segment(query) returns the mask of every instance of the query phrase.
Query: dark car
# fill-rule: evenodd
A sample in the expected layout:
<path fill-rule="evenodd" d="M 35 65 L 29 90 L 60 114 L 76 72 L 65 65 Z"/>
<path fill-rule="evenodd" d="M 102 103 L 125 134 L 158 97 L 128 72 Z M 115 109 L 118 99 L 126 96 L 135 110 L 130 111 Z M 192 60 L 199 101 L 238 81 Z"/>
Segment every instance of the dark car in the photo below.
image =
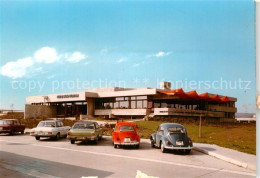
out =
<path fill-rule="evenodd" d="M 21 132 L 19 133 L 24 134 L 25 126 L 26 125 L 21 124 L 18 119 L 4 119 L 0 120 L 0 133 L 8 133 L 12 135 L 13 134 L 17 132 Z"/>
<path fill-rule="evenodd" d="M 153 134 L 150 136 L 151 146 L 154 147 L 159 147 L 163 153 L 166 152 L 167 148 L 169 150 L 181 150 L 186 153 L 189 154 L 193 146 L 192 140 L 187 136 L 187 133 L 185 128 L 183 125 L 175 123 L 163 123 L 158 127 L 157 132 Z"/>

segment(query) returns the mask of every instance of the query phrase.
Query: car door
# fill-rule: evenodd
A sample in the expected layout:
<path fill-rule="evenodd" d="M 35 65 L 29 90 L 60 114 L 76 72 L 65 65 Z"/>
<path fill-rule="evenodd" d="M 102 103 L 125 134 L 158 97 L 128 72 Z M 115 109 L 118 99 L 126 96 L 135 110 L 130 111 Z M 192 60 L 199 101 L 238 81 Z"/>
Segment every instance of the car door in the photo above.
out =
<path fill-rule="evenodd" d="M 159 148 L 160 144 L 161 137 L 163 137 L 164 133 L 163 127 L 161 126 L 159 126 L 156 134 L 156 146 L 158 146 Z"/>
<path fill-rule="evenodd" d="M 16 132 L 20 132 L 18 120 L 14 120 L 13 122 L 14 128 L 15 133 Z"/>
<path fill-rule="evenodd" d="M 102 131 L 99 125 L 97 124 L 99 123 L 95 123 L 96 131 L 99 136 L 102 136 Z"/>
<path fill-rule="evenodd" d="M 62 136 L 66 135 L 67 134 L 66 127 L 64 127 L 62 122 L 60 121 L 59 120 L 58 125 L 59 129 Z"/>

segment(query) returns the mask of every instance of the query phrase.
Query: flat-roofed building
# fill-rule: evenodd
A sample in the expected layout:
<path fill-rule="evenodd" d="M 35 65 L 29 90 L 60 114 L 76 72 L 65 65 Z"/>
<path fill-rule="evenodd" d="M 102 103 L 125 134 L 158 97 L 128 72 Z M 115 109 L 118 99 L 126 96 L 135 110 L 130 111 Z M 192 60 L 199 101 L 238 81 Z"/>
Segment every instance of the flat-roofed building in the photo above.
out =
<path fill-rule="evenodd" d="M 81 116 L 82 118 L 87 117 L 91 117 L 102 116 L 110 118 L 113 117 L 142 117 L 146 116 L 177 117 L 197 117 L 199 116 L 211 118 L 230 119 L 234 119 L 237 110 L 235 106 L 236 98 L 227 96 L 223 96 L 216 94 L 205 93 L 199 94 L 195 91 L 184 92 L 181 88 L 173 90 L 169 88 L 170 84 L 166 83 L 167 85 L 162 84 L 160 89 L 152 88 L 121 88 L 117 87 L 109 88 L 103 88 L 89 89 L 79 92 L 33 96 L 26 97 L 25 114 L 25 118 L 56 117 L 70 117 Z"/>

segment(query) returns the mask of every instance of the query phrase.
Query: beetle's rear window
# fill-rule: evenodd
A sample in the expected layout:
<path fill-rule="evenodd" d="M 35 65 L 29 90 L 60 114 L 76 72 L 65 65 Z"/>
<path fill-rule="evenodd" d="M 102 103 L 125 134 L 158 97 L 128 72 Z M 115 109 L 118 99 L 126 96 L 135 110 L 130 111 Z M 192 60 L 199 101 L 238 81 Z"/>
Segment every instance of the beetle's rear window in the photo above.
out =
<path fill-rule="evenodd" d="M 87 129 L 94 130 L 95 128 L 94 124 L 92 123 L 77 123 L 79 124 L 75 124 L 73 127 L 73 129 Z"/>
<path fill-rule="evenodd" d="M 0 120 L 0 125 L 10 125 L 11 123 L 11 121 L 5 120 Z"/>
<path fill-rule="evenodd" d="M 124 126 L 120 126 L 119 129 L 119 131 L 134 131 L 134 130 L 133 126 L 129 126 L 125 125 Z"/>
<path fill-rule="evenodd" d="M 185 133 L 185 129 L 180 127 L 170 127 L 167 129 L 170 134 L 183 133 Z"/>

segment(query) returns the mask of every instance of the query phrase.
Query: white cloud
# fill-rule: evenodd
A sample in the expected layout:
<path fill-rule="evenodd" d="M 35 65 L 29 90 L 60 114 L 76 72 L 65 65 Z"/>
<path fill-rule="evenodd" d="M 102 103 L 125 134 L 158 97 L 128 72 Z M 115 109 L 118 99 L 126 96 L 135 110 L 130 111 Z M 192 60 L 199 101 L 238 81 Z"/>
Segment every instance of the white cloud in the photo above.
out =
<path fill-rule="evenodd" d="M 86 57 L 88 57 L 83 54 L 79 52 L 75 52 L 71 55 L 69 55 L 64 58 L 67 58 L 67 61 L 72 63 L 76 63 L 86 58 Z"/>
<path fill-rule="evenodd" d="M 121 58 L 117 60 L 116 63 L 122 63 L 126 61 L 126 59 L 125 58 Z"/>
<path fill-rule="evenodd" d="M 151 55 L 147 55 L 146 58 L 156 57 L 160 57 L 167 56 L 171 54 L 171 52 L 167 52 L 159 51 L 158 53 Z"/>
<path fill-rule="evenodd" d="M 7 62 L 4 66 L 1 67 L 1 74 L 8 77 L 15 79 L 17 78 L 21 78 L 25 76 L 27 72 L 27 68 L 33 66 L 34 62 L 32 58 L 30 57 L 25 57 L 27 58 L 19 59 L 16 61 Z"/>
<path fill-rule="evenodd" d="M 58 61 L 60 58 L 57 53 L 55 48 L 48 47 L 44 47 L 38 50 L 34 53 L 34 59 L 37 61 L 35 62 L 42 63 L 52 63 Z"/>
<path fill-rule="evenodd" d="M 26 74 L 31 73 L 29 74 L 39 73 L 39 72 L 43 73 L 43 64 L 48 64 L 53 63 L 58 61 L 62 58 L 69 62 L 74 63 L 76 63 L 88 57 L 80 52 L 75 52 L 71 54 L 67 53 L 62 54 L 58 54 L 55 48 L 53 48 L 46 46 L 48 47 L 43 47 L 35 52 L 33 56 L 34 57 L 28 57 L 16 60 L 17 61 L 11 61 L 2 66 L 0 70 L 0 74 L 14 79 L 17 78 L 21 78 L 25 76 Z"/>

